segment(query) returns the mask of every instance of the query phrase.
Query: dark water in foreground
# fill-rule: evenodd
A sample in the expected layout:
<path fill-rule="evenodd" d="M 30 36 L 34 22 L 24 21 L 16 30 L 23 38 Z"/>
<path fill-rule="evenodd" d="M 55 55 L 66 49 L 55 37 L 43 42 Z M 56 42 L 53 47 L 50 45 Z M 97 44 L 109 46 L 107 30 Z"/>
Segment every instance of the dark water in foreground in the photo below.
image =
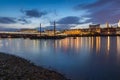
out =
<path fill-rule="evenodd" d="M 73 80 L 120 80 L 120 37 L 79 37 L 75 39 L 71 38 L 68 38 L 60 40 L 39 40 L 21 39 L 0 39 L 0 52 L 5 52 L 19 56 L 25 58 L 38 65 L 51 69 L 53 69 L 63 74 L 69 78 L 70 78 Z"/>

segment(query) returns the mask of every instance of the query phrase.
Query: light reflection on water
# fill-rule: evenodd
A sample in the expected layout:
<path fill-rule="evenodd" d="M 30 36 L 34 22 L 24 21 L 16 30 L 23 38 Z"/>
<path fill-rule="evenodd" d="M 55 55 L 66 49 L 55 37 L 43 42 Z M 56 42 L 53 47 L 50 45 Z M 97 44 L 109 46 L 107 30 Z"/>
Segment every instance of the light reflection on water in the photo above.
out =
<path fill-rule="evenodd" d="M 79 79 L 86 80 L 120 80 L 119 73 L 120 75 L 120 37 L 111 37 L 107 36 L 109 37 L 78 37 L 75 39 L 71 38 L 67 38 L 59 40 L 39 40 L 21 39 L 0 39 L 0 52 L 7 52 L 7 53 L 16 55 L 27 59 L 31 61 L 37 65 L 39 65 L 48 68 L 52 67 L 51 68 L 56 70 L 64 74 L 68 77 L 73 79 L 74 80 L 81 80 Z"/>

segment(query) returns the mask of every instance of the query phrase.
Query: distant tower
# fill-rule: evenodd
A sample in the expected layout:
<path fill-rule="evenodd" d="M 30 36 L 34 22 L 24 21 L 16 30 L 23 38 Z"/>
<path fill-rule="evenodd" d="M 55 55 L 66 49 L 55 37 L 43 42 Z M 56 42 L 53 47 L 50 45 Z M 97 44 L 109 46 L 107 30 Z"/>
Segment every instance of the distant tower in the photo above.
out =
<path fill-rule="evenodd" d="M 40 37 L 41 35 L 41 22 L 40 24 Z"/>
<path fill-rule="evenodd" d="M 120 26 L 120 21 L 119 19 L 118 26 L 119 28 Z"/>
<path fill-rule="evenodd" d="M 109 28 L 109 24 L 110 23 L 106 22 L 106 27 Z"/>
<path fill-rule="evenodd" d="M 56 36 L 56 24 L 54 20 L 54 36 Z"/>

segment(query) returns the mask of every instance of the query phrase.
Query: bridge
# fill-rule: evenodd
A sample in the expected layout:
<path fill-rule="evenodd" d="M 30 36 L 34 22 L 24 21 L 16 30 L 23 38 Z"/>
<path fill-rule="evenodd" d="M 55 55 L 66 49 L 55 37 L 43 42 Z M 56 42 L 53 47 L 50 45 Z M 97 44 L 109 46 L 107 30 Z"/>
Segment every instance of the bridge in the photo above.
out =
<path fill-rule="evenodd" d="M 24 38 L 37 39 L 59 39 L 64 38 L 67 36 L 64 34 L 59 34 L 53 35 L 49 35 L 46 33 L 42 33 L 38 32 L 34 33 L 29 32 L 31 33 L 27 32 L 8 32 L 0 31 L 0 38 Z"/>
<path fill-rule="evenodd" d="M 12 32 L 0 31 L 0 37 L 3 38 L 28 38 L 34 36 L 40 36 L 40 35 L 39 31 L 38 33 L 34 33 L 22 32 Z M 41 36 L 42 34 L 42 36 L 46 34 L 42 33 Z"/>

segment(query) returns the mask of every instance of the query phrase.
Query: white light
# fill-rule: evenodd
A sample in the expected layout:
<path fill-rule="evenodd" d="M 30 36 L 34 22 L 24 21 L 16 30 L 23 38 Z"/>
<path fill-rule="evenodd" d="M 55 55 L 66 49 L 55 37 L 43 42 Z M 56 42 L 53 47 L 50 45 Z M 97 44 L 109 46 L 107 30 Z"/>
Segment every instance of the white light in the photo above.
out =
<path fill-rule="evenodd" d="M 119 28 L 120 26 L 120 21 L 119 19 L 118 26 Z"/>

